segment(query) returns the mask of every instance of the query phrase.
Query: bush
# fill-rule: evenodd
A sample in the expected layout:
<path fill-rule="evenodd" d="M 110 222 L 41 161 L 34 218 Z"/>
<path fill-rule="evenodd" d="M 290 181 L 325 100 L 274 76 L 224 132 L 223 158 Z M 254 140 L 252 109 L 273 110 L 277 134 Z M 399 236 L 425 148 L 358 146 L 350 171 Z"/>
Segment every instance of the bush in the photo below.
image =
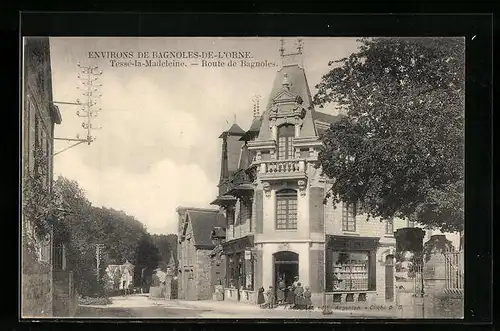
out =
<path fill-rule="evenodd" d="M 107 297 L 80 297 L 79 299 L 79 303 L 82 305 L 107 305 L 112 303 L 112 300 Z"/>

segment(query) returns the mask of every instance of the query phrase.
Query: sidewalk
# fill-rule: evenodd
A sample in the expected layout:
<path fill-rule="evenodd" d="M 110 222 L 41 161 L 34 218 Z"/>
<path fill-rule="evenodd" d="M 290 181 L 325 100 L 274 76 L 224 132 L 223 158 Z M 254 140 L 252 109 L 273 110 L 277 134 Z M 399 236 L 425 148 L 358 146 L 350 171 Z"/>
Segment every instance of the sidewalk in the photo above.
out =
<path fill-rule="evenodd" d="M 237 311 L 258 312 L 263 310 L 260 307 L 248 304 L 226 301 L 202 300 L 195 301 L 181 300 L 172 300 L 150 299 L 159 305 L 171 308 L 175 307 L 179 307 L 195 309 L 204 309 L 222 311 Z"/>
<path fill-rule="evenodd" d="M 319 318 L 329 318 L 333 319 L 340 318 L 373 318 L 388 319 L 397 318 L 393 312 L 364 309 L 355 310 L 332 309 L 334 314 L 328 315 L 324 315 L 321 308 L 316 308 L 310 311 L 286 309 L 282 305 L 274 309 L 262 309 L 258 306 L 230 301 L 224 301 L 202 300 L 197 301 L 175 300 L 154 300 L 154 304 L 170 308 L 184 308 L 204 310 L 210 310 L 210 312 L 204 315 L 212 317 L 227 318 Z"/>

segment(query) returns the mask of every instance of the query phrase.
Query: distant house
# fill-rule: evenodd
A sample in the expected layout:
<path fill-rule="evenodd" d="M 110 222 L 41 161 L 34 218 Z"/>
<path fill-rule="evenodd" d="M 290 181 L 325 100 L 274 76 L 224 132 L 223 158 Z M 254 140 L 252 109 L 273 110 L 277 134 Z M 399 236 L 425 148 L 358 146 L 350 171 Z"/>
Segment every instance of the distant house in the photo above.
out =
<path fill-rule="evenodd" d="M 210 254 L 215 247 L 211 237 L 211 232 L 214 227 L 223 227 L 225 223 L 224 217 L 220 214 L 218 210 L 207 209 L 178 207 L 177 211 L 179 218 L 178 250 L 179 270 L 179 274 L 178 295 L 179 299 L 192 300 L 202 300 L 211 299 L 214 287 L 217 283 L 217 279 L 211 275 L 217 273 L 212 270 Z"/>
<path fill-rule="evenodd" d="M 154 270 L 153 275 L 153 280 L 152 285 L 155 286 L 160 286 L 164 284 L 166 279 L 167 273 L 162 271 L 162 270 L 158 268 Z"/>
<path fill-rule="evenodd" d="M 110 265 L 106 268 L 106 272 L 109 278 L 110 286 L 108 286 L 114 290 L 119 290 L 128 289 L 133 286 L 134 269 L 134 265 L 127 261 L 121 265 Z"/>

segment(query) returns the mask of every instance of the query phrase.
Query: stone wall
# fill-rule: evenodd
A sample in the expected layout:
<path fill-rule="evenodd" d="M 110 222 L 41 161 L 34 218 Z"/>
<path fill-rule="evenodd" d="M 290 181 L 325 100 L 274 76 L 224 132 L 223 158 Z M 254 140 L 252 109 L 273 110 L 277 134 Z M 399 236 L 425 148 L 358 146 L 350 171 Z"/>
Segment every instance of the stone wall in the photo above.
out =
<path fill-rule="evenodd" d="M 64 271 L 53 271 L 53 317 L 71 317 L 75 316 L 78 306 L 78 295 L 76 291 L 72 272 Z"/>
<path fill-rule="evenodd" d="M 197 296 L 198 300 L 210 300 L 212 297 L 213 289 L 212 291 L 211 276 L 211 260 L 209 256 L 211 250 L 207 250 L 198 249 L 196 252 L 195 278 L 197 290 Z"/>
<path fill-rule="evenodd" d="M 22 307 L 22 317 L 26 318 L 53 317 L 52 279 L 52 275 L 49 269 L 44 272 L 41 270 L 35 273 L 27 273 L 22 275 L 22 299 L 21 303 Z"/>
<path fill-rule="evenodd" d="M 165 299 L 165 287 L 163 286 L 151 286 L 149 289 L 149 298 Z"/>

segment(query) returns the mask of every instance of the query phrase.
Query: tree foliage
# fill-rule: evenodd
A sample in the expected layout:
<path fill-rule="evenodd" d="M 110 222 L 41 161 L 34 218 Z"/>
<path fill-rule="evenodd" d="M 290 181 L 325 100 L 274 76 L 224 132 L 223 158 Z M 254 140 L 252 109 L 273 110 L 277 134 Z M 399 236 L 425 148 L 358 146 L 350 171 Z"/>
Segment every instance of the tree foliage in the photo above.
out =
<path fill-rule="evenodd" d="M 165 235 L 161 235 L 153 234 L 152 239 L 154 243 L 158 249 L 160 255 L 160 259 L 158 267 L 165 272 L 167 271 L 167 267 L 170 261 L 172 255 L 174 259 L 175 267 L 176 269 L 178 267 L 177 254 L 177 235 L 173 234 Z"/>
<path fill-rule="evenodd" d="M 160 259 L 160 255 L 159 251 L 152 238 L 150 234 L 145 233 L 140 240 L 136 248 L 136 255 L 134 273 L 134 283 L 136 286 L 140 286 L 148 288 L 152 283 L 152 278 L 153 272 L 158 266 Z"/>
<path fill-rule="evenodd" d="M 33 162 L 34 166 L 31 172 L 27 171 L 22 182 L 22 235 L 23 267 L 27 270 L 33 267 L 33 262 L 37 257 L 37 251 L 40 246 L 52 232 L 56 225 L 60 222 L 63 217 L 61 211 L 62 201 L 61 196 L 50 187 L 49 161 L 48 156 L 44 154 L 41 148 L 34 148 L 33 153 Z"/>
<path fill-rule="evenodd" d="M 344 59 L 328 63 L 336 66 L 323 76 L 314 99 L 315 104 L 321 107 L 329 103 L 336 103 L 347 114 L 339 122 L 332 124 L 323 137 L 324 146 L 319 156 L 319 164 L 324 174 L 336 181 L 329 192 L 335 204 L 341 201 L 352 203 L 362 201 L 368 216 L 385 219 L 397 217 L 410 219 L 428 227 L 449 231 L 463 231 L 464 168 L 463 164 L 464 142 L 464 41 L 460 38 L 364 38 L 358 51 Z"/>
<path fill-rule="evenodd" d="M 122 264 L 128 261 L 134 265 L 146 263 L 149 267 L 154 269 L 152 261 L 143 262 L 144 256 L 151 253 L 151 248 L 142 243 L 149 235 L 142 223 L 126 213 L 109 208 L 93 206 L 86 197 L 85 191 L 81 188 L 77 182 L 59 176 L 54 183 L 54 189 L 61 198 L 64 217 L 57 227 L 56 239 L 65 243 L 68 249 L 68 268 L 74 272 L 78 292 L 83 295 L 93 295 L 100 294 L 104 291 L 106 267 L 111 264 Z M 97 261 L 96 254 L 96 244 L 102 245 L 100 257 L 100 269 L 99 273 L 102 277 L 98 281 L 96 270 Z"/>

